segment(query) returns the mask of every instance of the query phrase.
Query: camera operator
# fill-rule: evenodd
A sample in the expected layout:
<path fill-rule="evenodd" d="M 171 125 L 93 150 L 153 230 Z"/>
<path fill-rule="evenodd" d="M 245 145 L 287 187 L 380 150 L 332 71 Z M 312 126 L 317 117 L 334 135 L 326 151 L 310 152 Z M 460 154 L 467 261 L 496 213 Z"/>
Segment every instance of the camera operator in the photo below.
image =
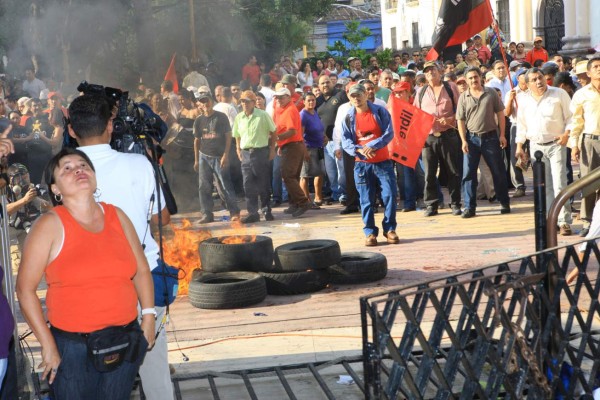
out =
<path fill-rule="evenodd" d="M 111 137 L 113 130 L 111 107 L 106 97 L 93 94 L 85 94 L 73 100 L 68 110 L 70 118 L 67 131 L 79 144 L 79 149 L 88 155 L 96 169 L 97 185 L 100 192 L 97 200 L 116 205 L 123 210 L 133 223 L 150 266 L 153 269 L 159 265 L 159 247 L 151 235 L 148 216 L 152 215 L 152 220 L 157 222 L 159 209 L 157 205 L 155 177 L 152 165 L 144 155 L 118 152 L 110 147 Z M 168 362 L 166 332 L 161 323 L 166 307 L 156 307 L 157 314 L 156 327 L 158 334 L 155 345 L 147 354 L 139 371 L 142 381 L 146 398 L 163 400 L 173 399 L 173 393 Z M 161 191 L 160 198 L 162 223 L 169 223 L 170 216 L 165 206 L 165 202 Z"/>
<path fill-rule="evenodd" d="M 6 209 L 10 225 L 17 230 L 24 230 L 26 234 L 35 220 L 41 215 L 42 211 L 46 211 L 50 207 L 50 203 L 41 198 L 42 194 L 42 190 L 37 186 L 31 183 L 29 173 L 26 167 L 21 164 L 17 163 L 10 166 L 7 174 L 0 174 L 0 189 L 8 186 L 7 195 L 7 199 L 8 203 Z M 20 233 L 16 236 L 20 239 Z"/>

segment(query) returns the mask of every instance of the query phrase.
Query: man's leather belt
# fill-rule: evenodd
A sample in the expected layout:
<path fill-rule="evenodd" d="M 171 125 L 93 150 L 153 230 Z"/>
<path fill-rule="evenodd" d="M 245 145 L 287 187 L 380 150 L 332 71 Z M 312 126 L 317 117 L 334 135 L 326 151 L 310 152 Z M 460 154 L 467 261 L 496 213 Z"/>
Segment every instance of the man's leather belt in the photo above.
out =
<path fill-rule="evenodd" d="M 268 146 L 264 146 L 266 147 L 254 148 L 246 148 L 241 150 L 246 151 L 251 153 L 255 151 L 266 149 L 268 149 Z"/>
<path fill-rule="evenodd" d="M 592 140 L 600 140 L 600 135 L 585 133 L 584 132 L 583 136 Z"/>
<path fill-rule="evenodd" d="M 541 146 L 545 146 L 549 145 L 554 144 L 557 142 L 553 140 L 554 141 L 551 141 L 543 143 L 536 143 L 536 145 Z"/>
<path fill-rule="evenodd" d="M 480 137 L 490 134 L 497 134 L 497 131 L 493 130 L 494 131 L 490 131 L 482 133 L 476 133 L 470 132 L 472 135 Z"/>

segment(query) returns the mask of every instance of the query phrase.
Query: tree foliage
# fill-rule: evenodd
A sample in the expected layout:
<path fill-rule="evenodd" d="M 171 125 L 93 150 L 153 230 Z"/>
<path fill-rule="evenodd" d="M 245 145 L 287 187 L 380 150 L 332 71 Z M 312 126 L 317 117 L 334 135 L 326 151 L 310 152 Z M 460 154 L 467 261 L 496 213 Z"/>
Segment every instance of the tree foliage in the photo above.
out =
<path fill-rule="evenodd" d="M 364 65 L 368 64 L 369 55 L 365 50 L 360 48 L 360 46 L 372 33 L 370 29 L 366 27 L 360 28 L 360 21 L 354 20 L 346 23 L 345 24 L 346 31 L 342 35 L 343 41 L 339 40 L 335 41 L 333 46 L 327 46 L 328 51 L 343 56 L 349 56 L 356 57 L 362 60 Z"/>

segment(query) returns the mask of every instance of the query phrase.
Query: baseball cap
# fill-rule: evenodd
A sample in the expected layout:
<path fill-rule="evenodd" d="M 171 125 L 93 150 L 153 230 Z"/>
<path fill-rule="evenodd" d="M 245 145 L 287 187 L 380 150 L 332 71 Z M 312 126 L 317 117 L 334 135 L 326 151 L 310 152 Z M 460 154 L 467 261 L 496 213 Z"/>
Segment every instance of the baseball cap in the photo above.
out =
<path fill-rule="evenodd" d="M 518 66 L 522 65 L 522 63 L 520 61 L 514 60 L 512 61 L 511 61 L 509 65 L 509 69 L 512 69 Z"/>
<path fill-rule="evenodd" d="M 287 84 L 291 84 L 296 85 L 297 81 L 295 76 L 291 74 L 284 74 L 281 80 L 282 83 Z"/>
<path fill-rule="evenodd" d="M 526 73 L 527 72 L 527 68 L 519 68 L 516 72 L 515 77 L 517 78 L 521 75 Z"/>
<path fill-rule="evenodd" d="M 291 94 L 289 90 L 287 88 L 283 87 L 274 92 L 273 96 L 276 97 L 287 95 L 287 96 L 291 96 Z"/>
<path fill-rule="evenodd" d="M 481 35 L 479 34 L 477 34 L 473 36 L 473 39 L 480 38 L 481 38 Z"/>
<path fill-rule="evenodd" d="M 256 102 L 256 95 L 251 90 L 247 90 L 243 92 L 242 93 L 240 96 L 240 100 L 244 100 Z"/>
<path fill-rule="evenodd" d="M 437 63 L 434 61 L 428 61 L 424 64 L 423 71 L 424 72 L 426 72 L 428 68 L 433 67 L 438 67 Z"/>
<path fill-rule="evenodd" d="M 400 79 L 400 75 L 394 72 L 392 74 L 393 81 L 399 81 Z"/>
<path fill-rule="evenodd" d="M 198 101 L 200 101 L 206 99 L 210 99 L 212 101 L 213 99 L 210 93 L 200 92 L 202 93 L 199 93 L 197 97 L 196 97 Z"/>
<path fill-rule="evenodd" d="M 464 75 L 461 75 L 457 77 L 456 83 L 458 83 L 462 81 L 466 82 L 466 79 Z"/>
<path fill-rule="evenodd" d="M 40 91 L 39 99 L 42 100 L 47 100 L 49 97 L 49 93 L 50 93 L 48 89 L 44 89 Z"/>
<path fill-rule="evenodd" d="M 411 90 L 411 86 L 409 82 L 401 81 L 403 82 L 398 82 L 394 87 L 393 91 L 396 92 L 409 91 Z"/>
<path fill-rule="evenodd" d="M 350 62 L 355 60 L 358 58 L 351 56 L 353 57 L 349 57 L 347 60 L 347 63 L 351 63 Z"/>
<path fill-rule="evenodd" d="M 363 94 L 367 92 L 366 91 L 365 87 L 361 84 L 356 84 L 352 86 L 351 87 L 348 92 L 349 96 L 350 95 L 361 93 Z"/>
<path fill-rule="evenodd" d="M 534 43 L 540 41 L 544 42 L 543 41 L 543 38 L 539 36 L 536 36 L 533 41 Z"/>

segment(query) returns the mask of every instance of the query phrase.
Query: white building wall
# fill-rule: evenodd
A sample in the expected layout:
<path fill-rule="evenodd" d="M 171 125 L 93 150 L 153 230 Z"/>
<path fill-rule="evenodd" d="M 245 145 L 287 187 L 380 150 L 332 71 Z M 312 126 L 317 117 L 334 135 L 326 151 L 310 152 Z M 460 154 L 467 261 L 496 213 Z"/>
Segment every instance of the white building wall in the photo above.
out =
<path fill-rule="evenodd" d="M 381 7 L 383 38 L 383 44 L 384 48 L 391 48 L 393 42 L 391 36 L 391 29 L 396 27 L 396 37 L 397 49 L 402 49 L 405 42 L 407 47 L 411 48 L 419 46 L 430 46 L 434 27 L 439 11 L 441 0 L 398 0 L 396 8 L 385 9 L 390 0 L 381 0 Z M 413 23 L 418 23 L 419 43 L 413 43 Z"/>

